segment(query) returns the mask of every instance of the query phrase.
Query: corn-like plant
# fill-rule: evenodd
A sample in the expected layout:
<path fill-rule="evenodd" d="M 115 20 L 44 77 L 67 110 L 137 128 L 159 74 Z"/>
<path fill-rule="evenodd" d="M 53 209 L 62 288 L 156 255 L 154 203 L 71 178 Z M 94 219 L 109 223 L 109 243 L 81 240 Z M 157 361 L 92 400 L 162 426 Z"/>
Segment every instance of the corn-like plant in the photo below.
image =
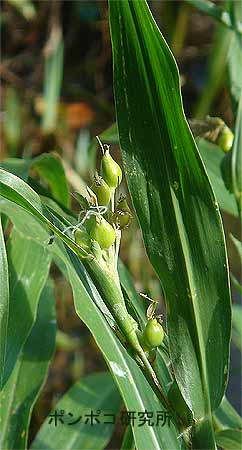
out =
<path fill-rule="evenodd" d="M 56 405 L 59 411 L 70 411 L 77 403 L 80 416 L 86 409 L 117 413 L 123 400 L 128 411 L 147 418 L 141 426 L 131 420 L 127 425 L 122 448 L 144 450 L 217 449 L 240 449 L 242 421 L 225 398 L 229 369 L 229 354 L 231 335 L 231 304 L 228 266 L 224 235 L 219 207 L 236 215 L 241 212 L 241 93 L 237 101 L 237 117 L 234 141 L 232 133 L 219 118 L 188 122 L 183 110 L 178 69 L 172 53 L 159 30 L 145 1 L 109 1 L 110 26 L 113 56 L 115 101 L 117 124 L 97 138 L 102 152 L 101 164 L 91 185 L 84 192 L 74 194 L 81 207 L 78 217 L 69 208 L 69 192 L 64 171 L 59 159 L 48 153 L 12 169 L 10 160 L 0 171 L 0 209 L 2 216 L 0 257 L 1 305 L 1 449 L 26 449 L 29 424 L 33 406 L 43 384 L 55 345 L 55 312 L 53 304 L 53 282 L 49 279 L 50 262 L 55 262 L 72 287 L 76 312 L 91 332 L 107 363 L 110 373 L 95 374 L 75 384 Z M 118 196 L 124 175 L 141 230 L 148 257 L 161 283 L 166 305 L 166 323 L 162 324 L 156 313 L 154 302 L 145 310 L 129 273 L 119 258 L 120 242 L 133 214 L 124 195 Z M 65 424 L 57 431 L 46 419 L 32 443 L 31 449 L 72 448 L 104 449 L 110 439 L 114 423 L 81 424 L 76 432 Z M 27 178 L 31 166 L 52 183 L 51 195 Z M 111 141 L 119 143 L 123 162 L 123 169 L 114 161 L 109 143 L 111 134 Z M 207 141 L 216 143 L 227 152 L 226 156 Z M 9 222 L 13 225 L 5 247 L 4 234 L 8 236 Z M 208 140 L 195 140 L 194 135 L 201 135 Z M 220 162 L 228 190 L 219 171 Z M 240 36 L 239 28 L 234 30 L 235 36 Z M 148 413 L 153 414 L 153 426 Z M 233 28 L 231 21 L 226 26 Z M 163 424 L 157 419 L 162 416 Z"/>

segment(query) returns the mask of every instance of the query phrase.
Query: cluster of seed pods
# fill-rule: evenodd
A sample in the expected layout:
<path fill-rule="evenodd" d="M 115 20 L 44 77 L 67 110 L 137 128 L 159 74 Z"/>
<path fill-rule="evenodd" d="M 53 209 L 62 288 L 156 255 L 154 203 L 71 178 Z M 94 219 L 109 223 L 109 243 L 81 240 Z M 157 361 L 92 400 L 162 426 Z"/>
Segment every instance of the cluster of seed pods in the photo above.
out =
<path fill-rule="evenodd" d="M 90 248 L 96 257 L 98 248 L 99 255 L 111 249 L 115 242 L 117 237 L 117 230 L 121 231 L 129 226 L 132 216 L 125 195 L 121 194 L 115 206 L 114 204 L 115 192 L 122 180 L 122 171 L 120 167 L 110 154 L 109 146 L 103 145 L 99 139 L 103 153 L 101 161 L 100 174 L 96 173 L 92 184 L 88 191 L 90 195 L 94 194 L 94 203 L 91 210 L 86 215 L 82 226 L 78 227 L 75 232 L 75 240 L 82 248 L 90 253 Z M 153 314 L 148 321 L 143 331 L 137 333 L 140 344 L 145 352 L 149 352 L 150 350 L 159 346 L 162 342 L 164 337 L 164 333 L 162 325 Z"/>

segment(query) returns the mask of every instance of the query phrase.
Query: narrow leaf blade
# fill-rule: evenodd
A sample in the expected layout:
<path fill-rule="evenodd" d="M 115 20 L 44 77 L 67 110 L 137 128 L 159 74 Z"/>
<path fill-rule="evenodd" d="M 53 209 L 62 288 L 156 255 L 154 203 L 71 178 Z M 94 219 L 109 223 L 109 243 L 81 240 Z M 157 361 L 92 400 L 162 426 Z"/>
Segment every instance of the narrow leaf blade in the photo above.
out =
<path fill-rule="evenodd" d="M 17 360 L 14 368 L 0 396 L 1 412 L 1 436 L 0 438 L 1 448 L 14 449 L 25 449 L 27 445 L 28 430 L 29 426 L 31 413 L 37 397 L 45 379 L 50 359 L 53 353 L 55 345 L 55 337 L 56 325 L 54 303 L 54 293 L 53 284 L 49 281 L 44 288 L 41 294 L 36 320 L 31 332 Z"/>
<path fill-rule="evenodd" d="M 83 252 L 80 247 L 52 223 L 51 218 L 52 218 L 50 212 L 47 208 L 42 202 L 38 194 L 27 184 L 22 180 L 16 176 L 0 168 L 0 196 L 9 200 L 15 203 L 38 218 L 42 223 L 44 223 L 72 249 L 75 253 L 83 256 Z"/>
<path fill-rule="evenodd" d="M 139 368 L 120 343 L 116 337 L 107 319 L 105 311 L 102 310 L 102 303 L 96 289 L 82 265 L 79 259 L 70 252 L 68 256 L 61 242 L 57 241 L 48 247 L 48 249 L 60 269 L 70 282 L 72 286 L 77 314 L 86 324 L 95 338 L 96 342 L 104 356 L 121 394 L 126 406 L 129 411 L 143 411 L 147 410 L 157 414 L 158 411 L 163 411 L 163 407 L 154 395 L 154 394 Z M 153 450 L 167 449 L 167 445 L 178 450 L 182 448 L 183 442 L 173 424 L 160 427 L 151 427 L 145 424 L 141 428 L 136 420 L 133 428 L 136 444 L 139 450 L 146 450 L 151 446 Z M 21 208 L 3 200 L 4 206 L 3 210 L 9 217 L 19 231 L 24 234 L 26 232 L 28 236 L 40 243 L 46 248 L 47 231 L 37 219 L 23 210 L 21 219 L 19 212 Z M 45 225 L 45 219 L 42 220 Z"/>
<path fill-rule="evenodd" d="M 226 429 L 228 430 L 224 430 L 217 433 L 215 433 L 215 437 L 217 445 L 223 449 L 226 450 L 237 450 L 242 447 L 242 431 L 238 430 L 230 429 Z"/>
<path fill-rule="evenodd" d="M 219 431 L 230 428 L 233 428 L 242 430 L 242 419 L 229 402 L 226 397 L 224 397 L 218 409 L 213 413 L 214 425 L 215 431 Z"/>
<path fill-rule="evenodd" d="M 7 249 L 9 265 L 9 318 L 7 326 L 6 357 L 4 368 L 4 372 L 3 383 L 6 383 L 15 365 L 19 354 L 30 332 L 35 320 L 36 316 L 39 298 L 48 276 L 50 265 L 50 257 L 45 249 L 37 243 L 20 234 L 15 230 L 13 230 L 8 241 Z"/>
<path fill-rule="evenodd" d="M 78 259 L 70 253 L 72 265 L 65 257 L 65 269 L 62 264 L 59 267 L 68 278 L 71 284 L 73 292 L 76 311 L 79 316 L 88 327 L 95 338 L 97 344 L 103 354 L 118 387 L 125 404 L 128 411 L 134 411 L 138 412 L 146 410 L 153 412 L 155 416 L 159 410 L 163 410 L 162 404 L 158 401 L 146 380 L 134 361 L 127 353 L 118 340 L 101 312 L 95 305 L 95 289 L 88 275 Z M 160 429 L 157 427 L 152 428 L 146 424 L 142 427 L 138 427 L 138 422 L 136 421 L 133 428 L 136 445 L 141 450 L 146 450 L 151 447 L 155 450 L 167 448 L 168 445 L 178 449 L 182 446 L 182 438 L 178 439 L 178 435 L 172 423 L 169 428 L 167 424 Z"/>
<path fill-rule="evenodd" d="M 68 208 L 70 199 L 68 185 L 65 175 L 65 173 L 59 157 L 53 153 L 47 153 L 39 156 L 32 161 L 32 167 L 37 170 L 39 174 L 48 184 L 52 193 L 54 198 L 59 202 Z"/>
<path fill-rule="evenodd" d="M 92 450 L 101 450 L 106 447 L 111 437 L 118 412 L 121 405 L 121 398 L 117 389 L 109 373 L 104 372 L 87 376 L 79 381 L 67 391 L 56 405 L 50 416 L 55 414 L 55 412 L 64 411 L 64 415 L 62 418 L 64 424 L 58 421 L 56 426 L 53 418 L 50 424 L 51 417 L 47 418 L 37 434 L 34 441 L 31 446 L 32 450 L 64 449 L 73 450 L 79 449 Z M 92 425 L 90 417 L 92 411 L 96 415 L 99 424 L 94 417 Z"/>
<path fill-rule="evenodd" d="M 198 143 L 198 148 L 205 166 L 211 183 L 218 202 L 221 209 L 232 215 L 236 217 L 238 215 L 236 203 L 235 199 L 233 194 L 229 192 L 226 188 L 222 177 L 221 168 L 222 163 L 224 155 L 220 148 L 213 144 L 209 142 L 199 138 Z"/>
<path fill-rule="evenodd" d="M 216 202 L 183 112 L 180 94 L 178 71 L 172 56 L 151 15 L 145 2 L 111 1 L 109 5 L 114 64 L 115 97 L 120 141 L 128 185 L 141 226 L 148 255 L 162 282 L 167 302 L 167 319 L 171 356 L 176 379 L 185 398 L 197 419 L 211 414 L 211 410 L 217 408 L 223 396 L 227 380 L 229 347 L 231 328 L 231 309 L 225 246 L 221 220 Z"/>
<path fill-rule="evenodd" d="M 4 369 L 6 353 L 7 341 L 7 331 L 9 312 L 9 285 L 8 276 L 9 278 L 8 267 L 7 254 L 6 250 L 4 237 L 1 220 L 1 213 L 0 216 L 0 331 L 1 329 L 0 336 L 0 387 L 1 389 L 4 373 Z"/>

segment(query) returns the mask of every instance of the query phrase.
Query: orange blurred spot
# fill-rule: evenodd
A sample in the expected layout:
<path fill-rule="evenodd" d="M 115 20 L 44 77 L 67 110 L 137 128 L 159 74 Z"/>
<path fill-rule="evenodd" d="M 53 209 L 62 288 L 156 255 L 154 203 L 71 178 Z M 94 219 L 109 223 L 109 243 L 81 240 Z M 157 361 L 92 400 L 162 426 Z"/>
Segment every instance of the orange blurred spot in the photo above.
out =
<path fill-rule="evenodd" d="M 93 110 L 87 103 L 83 102 L 78 102 L 80 103 L 73 103 L 66 105 L 66 119 L 69 126 L 72 129 L 82 128 L 85 127 L 93 122 L 95 115 L 94 111 Z"/>

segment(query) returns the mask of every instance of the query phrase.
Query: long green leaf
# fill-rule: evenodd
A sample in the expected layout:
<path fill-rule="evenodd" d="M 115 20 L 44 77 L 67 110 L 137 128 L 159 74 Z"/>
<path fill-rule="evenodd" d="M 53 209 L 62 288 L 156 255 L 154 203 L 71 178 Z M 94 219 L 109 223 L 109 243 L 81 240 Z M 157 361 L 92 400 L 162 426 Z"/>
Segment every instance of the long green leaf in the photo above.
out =
<path fill-rule="evenodd" d="M 49 281 L 44 288 L 41 294 L 36 320 L 31 332 L 17 360 L 14 368 L 0 396 L 0 408 L 1 428 L 0 445 L 2 449 L 26 449 L 30 419 L 33 407 L 45 379 L 49 362 L 55 347 L 55 336 L 56 326 L 54 302 L 54 293 L 53 284 Z"/>
<path fill-rule="evenodd" d="M 232 339 L 234 343 L 241 352 L 242 350 L 242 306 L 239 304 L 233 304 L 232 309 Z M 232 235 L 230 236 L 237 250 L 239 256 L 239 260 L 240 266 L 241 268 L 242 262 L 242 243 Z M 231 273 L 231 279 L 240 295 L 242 295 L 242 288 L 241 281 L 239 282 Z"/>
<path fill-rule="evenodd" d="M 231 429 L 226 429 L 228 430 L 224 430 L 217 433 L 215 433 L 215 437 L 217 445 L 223 449 L 226 450 L 239 450 L 242 446 L 242 431 Z"/>
<path fill-rule="evenodd" d="M 231 234 L 230 237 L 235 246 L 235 247 L 237 250 L 239 257 L 240 264 L 242 264 L 242 242 L 240 241 Z"/>
<path fill-rule="evenodd" d="M 64 206 L 69 206 L 70 197 L 69 193 L 68 184 L 66 179 L 64 170 L 60 159 L 58 155 L 54 153 L 43 154 L 33 159 L 25 159 L 9 158 L 0 163 L 0 167 L 5 170 L 21 178 L 27 182 L 29 175 L 30 169 L 35 169 L 44 181 L 46 181 L 55 200 Z"/>
<path fill-rule="evenodd" d="M 150 387 L 134 361 L 130 358 L 113 333 L 103 316 L 97 308 L 94 308 L 94 297 L 89 293 L 91 282 L 76 257 L 70 255 L 72 264 L 66 263 L 68 277 L 72 287 L 76 309 L 77 313 L 86 324 L 95 338 L 97 344 L 102 352 L 111 371 L 114 377 L 128 411 L 136 411 L 137 413 L 145 410 L 152 411 L 155 417 L 157 412 L 164 409 L 152 392 Z M 141 450 L 149 448 L 156 449 L 165 449 L 168 445 L 175 448 L 180 448 L 182 442 L 177 440 L 178 438 L 172 425 L 170 428 L 166 425 L 163 429 L 149 427 L 146 423 L 141 429 L 136 421 L 134 428 L 134 434 L 137 447 Z"/>
<path fill-rule="evenodd" d="M 60 159 L 58 155 L 47 153 L 49 154 L 43 154 L 33 160 L 31 166 L 46 180 L 55 199 L 68 208 L 70 199 L 68 185 L 63 167 Z"/>
<path fill-rule="evenodd" d="M 222 162 L 225 157 L 223 153 L 220 148 L 213 144 L 203 139 L 199 139 L 197 143 L 201 156 L 206 168 L 207 172 L 218 202 L 221 209 L 225 211 L 234 216 L 238 216 L 238 213 L 235 199 L 232 193 L 230 193 L 226 188 L 222 176 L 221 170 L 221 166 Z"/>
<path fill-rule="evenodd" d="M 0 216 L 0 387 L 1 389 L 4 372 L 4 369 L 6 353 L 7 331 L 9 311 L 9 296 L 8 265 L 6 249 L 1 220 L 1 213 Z"/>
<path fill-rule="evenodd" d="M 231 41 L 228 57 L 228 69 L 230 89 L 233 100 L 235 104 L 235 110 L 238 105 L 241 93 L 241 77 L 242 55 L 242 47 L 241 42 L 239 42 L 238 38 L 235 34 Z"/>
<path fill-rule="evenodd" d="M 121 398 L 110 374 L 105 372 L 87 376 L 79 381 L 67 391 L 56 405 L 54 411 L 50 414 L 54 415 L 56 411 L 64 411 L 64 415 L 62 419 L 64 423 L 58 422 L 56 427 L 54 420 L 50 423 L 51 417 L 47 418 L 37 434 L 34 441 L 31 446 L 32 450 L 66 449 L 71 450 L 81 449 L 90 450 L 101 450 L 105 448 L 111 437 L 116 419 L 121 405 Z M 97 414 L 98 423 L 94 418 L 91 424 L 90 413 Z"/>
<path fill-rule="evenodd" d="M 231 281 L 233 285 L 239 294 L 242 295 L 242 286 L 237 279 L 231 272 L 230 275 Z"/>
<path fill-rule="evenodd" d="M 120 450 L 135 450 L 135 444 L 134 440 L 131 426 L 130 425 L 126 428 Z"/>
<path fill-rule="evenodd" d="M 236 120 L 235 134 L 232 152 L 232 156 L 231 167 L 233 191 L 237 202 L 238 208 L 241 218 L 242 210 L 242 89 L 241 91 Z"/>
<path fill-rule="evenodd" d="M 42 202 L 40 198 L 36 192 L 22 180 L 14 175 L 0 168 L 0 196 L 9 200 L 17 204 L 38 218 L 44 223 L 58 236 L 78 255 L 85 256 L 86 252 L 83 252 L 81 248 L 72 240 L 53 224 L 51 220 L 52 219 L 51 214 L 44 204 Z"/>
<path fill-rule="evenodd" d="M 219 431 L 230 428 L 238 429 L 242 430 L 242 419 L 229 402 L 226 397 L 224 397 L 219 407 L 213 414 L 213 418 L 215 431 Z"/>
<path fill-rule="evenodd" d="M 50 265 L 50 258 L 47 251 L 35 242 L 29 240 L 27 236 L 24 236 L 13 230 L 8 241 L 7 249 L 9 266 L 9 317 L 7 329 L 6 352 L 3 381 L 5 384 L 14 367 L 18 356 L 30 332 L 36 317 L 39 298 L 44 285 L 48 276 Z"/>
<path fill-rule="evenodd" d="M 15 175 L 27 182 L 28 178 L 28 175 L 31 163 L 31 160 L 28 160 L 16 158 L 8 158 L 3 161 L 0 162 L 0 168 L 5 170 L 6 171 L 10 172 Z"/>
<path fill-rule="evenodd" d="M 230 235 L 231 239 L 233 242 L 236 248 L 239 255 L 239 259 L 240 267 L 242 264 L 242 243 L 232 235 Z M 242 295 L 242 288 L 241 281 L 238 281 L 235 276 L 231 273 L 230 274 L 231 280 L 233 283 L 233 284 L 240 295 Z"/>
<path fill-rule="evenodd" d="M 119 342 L 110 326 L 105 313 L 102 310 L 103 306 L 100 300 L 96 289 L 82 265 L 79 259 L 73 254 L 67 255 L 65 250 L 59 241 L 48 247 L 60 269 L 69 280 L 72 286 L 75 301 L 75 305 L 77 313 L 86 324 L 92 333 L 107 362 L 127 408 L 130 411 L 141 412 L 145 410 L 151 411 L 156 418 L 157 412 L 163 409 L 140 370 L 136 364 Z M 137 448 L 140 450 L 147 450 L 147 448 L 152 448 L 152 450 L 165 449 L 168 447 L 178 450 L 182 447 L 183 443 L 181 437 L 179 438 L 174 426 L 152 427 L 146 424 L 140 428 L 137 419 L 133 428 Z M 23 211 L 21 215 L 19 214 L 20 208 L 13 204 L 4 200 L 2 203 L 2 208 L 21 233 L 27 233 L 27 235 L 40 243 L 45 247 L 48 234 L 44 227 L 32 216 Z M 162 380 L 162 373 L 160 373 L 160 381 L 164 389 L 166 386 L 166 379 Z M 41 220 L 45 225 L 45 219 Z"/>
<path fill-rule="evenodd" d="M 242 306 L 238 304 L 234 304 L 233 307 L 232 312 L 232 339 L 234 343 L 241 352 L 242 350 Z"/>
<path fill-rule="evenodd" d="M 178 71 L 174 60 L 149 11 L 145 2 L 111 1 L 109 5 L 114 66 L 115 99 L 121 148 L 129 188 L 141 226 L 148 255 L 162 282 L 167 302 L 167 322 L 171 356 L 176 379 L 186 401 L 194 413 L 195 418 L 209 417 L 212 410 L 217 408 L 223 396 L 228 376 L 228 362 L 231 327 L 231 309 L 225 246 L 221 220 L 216 202 L 184 115 L 181 101 Z M 210 442 L 204 445 L 215 446 Z"/>

